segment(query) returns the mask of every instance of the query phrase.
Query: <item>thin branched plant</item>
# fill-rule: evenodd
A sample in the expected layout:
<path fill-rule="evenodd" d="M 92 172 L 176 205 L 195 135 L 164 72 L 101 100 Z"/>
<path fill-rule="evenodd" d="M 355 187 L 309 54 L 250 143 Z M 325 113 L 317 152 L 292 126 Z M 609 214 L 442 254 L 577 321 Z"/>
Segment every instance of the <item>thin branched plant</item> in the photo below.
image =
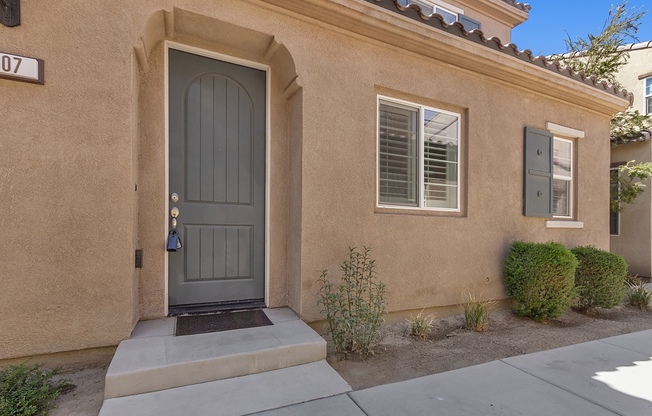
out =
<path fill-rule="evenodd" d="M 341 357 L 346 357 L 350 352 L 365 357 L 370 354 L 374 354 L 374 349 L 381 336 L 380 330 L 386 314 L 385 284 L 379 281 L 376 275 L 376 267 L 375 262 L 370 256 L 370 248 L 364 246 L 361 252 L 355 247 L 349 247 L 348 258 L 340 267 L 342 274 L 341 282 L 336 286 L 328 280 L 328 270 L 323 270 L 318 280 L 320 286 L 318 303 L 323 307 L 322 313 L 328 324 L 336 352 Z"/>

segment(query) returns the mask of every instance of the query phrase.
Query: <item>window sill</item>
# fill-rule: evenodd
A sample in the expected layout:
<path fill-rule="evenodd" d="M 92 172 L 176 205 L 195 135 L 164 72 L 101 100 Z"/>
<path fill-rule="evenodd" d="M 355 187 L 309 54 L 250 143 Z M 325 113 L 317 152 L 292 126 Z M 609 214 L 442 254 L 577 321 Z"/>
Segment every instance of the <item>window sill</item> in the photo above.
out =
<path fill-rule="evenodd" d="M 579 221 L 566 221 L 553 220 L 549 221 L 546 221 L 546 228 L 551 228 L 576 229 L 583 229 L 584 227 L 584 223 Z"/>
<path fill-rule="evenodd" d="M 434 209 L 412 208 L 401 208 L 386 206 L 376 206 L 374 210 L 375 214 L 384 214 L 405 215 L 422 216 L 445 217 L 454 217 L 458 218 L 467 216 L 462 211 L 458 210 L 438 210 Z"/>

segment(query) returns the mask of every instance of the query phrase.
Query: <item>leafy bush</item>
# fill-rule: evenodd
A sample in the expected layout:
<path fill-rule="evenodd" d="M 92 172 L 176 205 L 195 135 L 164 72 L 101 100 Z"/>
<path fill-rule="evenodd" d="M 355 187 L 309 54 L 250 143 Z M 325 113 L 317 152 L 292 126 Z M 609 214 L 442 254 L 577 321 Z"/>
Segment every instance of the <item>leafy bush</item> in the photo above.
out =
<path fill-rule="evenodd" d="M 377 280 L 374 260 L 369 257 L 370 248 L 364 247 L 361 253 L 354 247 L 349 247 L 348 260 L 344 261 L 341 267 L 342 274 L 341 283 L 336 287 L 328 281 L 327 270 L 323 270 L 318 281 L 321 285 L 319 293 L 320 298 L 318 302 L 324 308 L 321 312 L 325 315 L 338 355 L 343 356 L 350 352 L 359 354 L 363 357 L 373 353 L 373 349 L 380 338 L 380 329 L 386 314 L 385 285 Z"/>
<path fill-rule="evenodd" d="M 580 311 L 598 307 L 603 308 L 612 308 L 621 304 L 623 298 L 625 283 L 627 276 L 627 264 L 621 256 L 589 246 L 584 247 L 577 247 L 571 250 L 580 263 L 575 272 L 575 288 L 578 299 L 577 307 Z"/>
<path fill-rule="evenodd" d="M 575 271 L 578 265 L 578 261 L 572 253 L 564 246 L 556 242 L 542 243 L 520 242 L 514 242 L 504 263 L 505 281 L 508 295 L 515 301 L 513 309 L 516 314 L 532 318 L 538 321 L 558 317 L 570 308 L 574 295 L 574 289 Z"/>
<path fill-rule="evenodd" d="M 60 380 L 54 381 L 53 377 L 57 375 L 59 371 L 42 369 L 40 365 L 32 365 L 23 364 L 14 366 L 10 366 L 0 370 L 0 416 L 46 416 L 60 394 L 75 387 L 67 380 Z"/>
<path fill-rule="evenodd" d="M 629 283 L 628 281 L 627 300 L 628 304 L 639 308 L 642 310 L 648 310 L 650 302 L 652 299 L 652 293 L 646 287 L 644 282 L 640 281 L 637 283 Z"/>
<path fill-rule="evenodd" d="M 431 326 L 434 321 L 434 315 L 423 316 L 423 309 L 420 313 L 415 316 L 411 316 L 411 317 L 408 321 L 410 324 L 410 335 L 416 337 L 426 340 L 428 334 L 430 330 Z"/>
<path fill-rule="evenodd" d="M 491 306 L 495 304 L 495 301 L 491 300 L 477 301 L 475 296 L 469 293 L 469 302 L 464 304 L 464 311 L 465 329 L 472 330 L 478 332 L 484 332 L 488 325 L 491 312 Z"/>

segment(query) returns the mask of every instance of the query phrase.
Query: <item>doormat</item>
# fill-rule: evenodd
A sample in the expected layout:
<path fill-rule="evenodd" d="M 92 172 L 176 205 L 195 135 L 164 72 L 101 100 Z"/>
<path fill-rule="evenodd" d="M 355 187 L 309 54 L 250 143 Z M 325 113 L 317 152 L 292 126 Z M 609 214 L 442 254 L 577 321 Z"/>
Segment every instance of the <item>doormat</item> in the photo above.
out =
<path fill-rule="evenodd" d="M 253 310 L 226 312 L 211 314 L 178 316 L 176 322 L 176 330 L 175 335 L 180 336 L 207 333 L 224 331 L 273 325 L 273 324 L 261 309 Z"/>

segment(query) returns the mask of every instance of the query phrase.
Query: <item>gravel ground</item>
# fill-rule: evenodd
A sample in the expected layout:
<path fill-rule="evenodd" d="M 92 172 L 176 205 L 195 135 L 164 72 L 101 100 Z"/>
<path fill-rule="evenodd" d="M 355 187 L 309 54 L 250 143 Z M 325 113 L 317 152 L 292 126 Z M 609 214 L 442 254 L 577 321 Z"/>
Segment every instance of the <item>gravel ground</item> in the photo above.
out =
<path fill-rule="evenodd" d="M 463 316 L 459 315 L 436 321 L 426 341 L 409 336 L 409 326 L 407 322 L 386 326 L 377 354 L 366 359 L 337 360 L 329 341 L 329 362 L 348 383 L 356 390 L 488 362 L 503 358 L 530 353 L 643 330 L 652 329 L 652 312 L 625 306 L 597 314 L 586 315 L 570 311 L 558 319 L 540 323 L 515 316 L 509 309 L 493 312 L 486 332 L 480 333 L 463 329 Z"/>

